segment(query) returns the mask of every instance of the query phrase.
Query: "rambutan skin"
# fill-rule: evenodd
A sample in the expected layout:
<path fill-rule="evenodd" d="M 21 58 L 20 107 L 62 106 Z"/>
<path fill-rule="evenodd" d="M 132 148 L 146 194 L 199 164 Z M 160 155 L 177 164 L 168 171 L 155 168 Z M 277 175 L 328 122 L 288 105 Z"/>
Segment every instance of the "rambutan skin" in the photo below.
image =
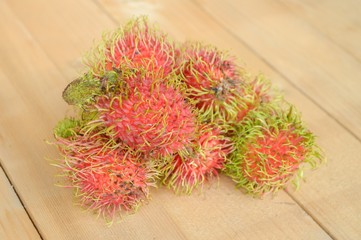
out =
<path fill-rule="evenodd" d="M 177 192 L 191 193 L 192 190 L 212 178 L 218 176 L 218 171 L 223 169 L 226 159 L 232 148 L 230 140 L 222 135 L 220 129 L 216 127 L 211 127 L 208 125 L 202 125 L 200 128 L 198 138 L 194 141 L 192 146 L 188 150 L 187 152 L 178 153 L 170 162 L 165 165 L 161 171 L 164 175 L 164 181 L 168 186 L 172 188 Z"/>
<path fill-rule="evenodd" d="M 304 125 L 301 121 L 299 113 L 294 110 L 294 107 L 287 105 L 288 109 L 284 109 L 280 106 L 269 103 L 251 111 L 238 126 L 237 133 L 232 140 L 235 142 L 234 150 L 226 164 L 225 172 L 237 183 L 237 186 L 242 188 L 248 193 L 255 196 L 262 196 L 270 192 L 274 193 L 281 189 L 284 189 L 291 180 L 298 187 L 300 178 L 302 177 L 304 165 L 307 164 L 313 168 L 323 161 L 321 151 L 315 143 L 315 137 Z"/>
<path fill-rule="evenodd" d="M 192 109 L 185 101 L 181 93 L 170 87 L 163 84 L 161 78 L 159 81 L 148 76 L 144 76 L 130 81 L 134 85 L 130 89 L 128 96 L 125 100 L 122 96 L 115 97 L 110 99 L 106 97 L 100 98 L 97 104 L 100 114 L 100 120 L 108 129 L 108 135 L 123 142 L 135 150 L 152 155 L 160 155 L 165 156 L 174 153 L 183 149 L 191 142 L 194 137 L 196 119 Z"/>
<path fill-rule="evenodd" d="M 108 220 L 113 221 L 117 215 L 121 216 L 122 213 L 127 213 L 137 209 L 142 202 L 146 201 L 149 195 L 149 187 L 155 186 L 155 180 L 156 174 L 149 165 L 145 164 L 140 155 L 135 154 L 128 150 L 119 148 L 107 148 L 105 144 L 107 140 L 102 137 L 96 136 L 91 137 L 79 135 L 71 139 L 58 138 L 58 145 L 64 157 L 61 163 L 56 166 L 61 168 L 70 183 L 70 187 L 75 189 L 76 196 L 83 207 L 96 212 Z"/>

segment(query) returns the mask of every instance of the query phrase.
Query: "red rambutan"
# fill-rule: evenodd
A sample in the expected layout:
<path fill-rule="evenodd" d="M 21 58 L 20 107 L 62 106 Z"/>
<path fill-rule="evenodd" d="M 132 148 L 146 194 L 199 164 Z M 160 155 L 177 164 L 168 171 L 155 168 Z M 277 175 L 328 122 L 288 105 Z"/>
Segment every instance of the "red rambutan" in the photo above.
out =
<path fill-rule="evenodd" d="M 181 61 L 180 74 L 183 78 L 189 89 L 188 92 L 188 96 L 196 101 L 196 106 L 200 109 L 207 109 L 214 105 L 214 107 L 223 102 L 229 101 L 232 96 L 232 93 L 238 89 L 237 85 L 241 84 L 235 69 L 235 65 L 231 59 L 227 59 L 226 56 L 215 48 L 205 47 L 199 44 L 195 44 L 193 45 L 185 45 L 185 49 L 181 57 Z"/>
<path fill-rule="evenodd" d="M 164 182 L 174 190 L 189 193 L 197 186 L 204 183 L 207 180 L 218 175 L 218 170 L 223 169 L 225 160 L 231 149 L 231 144 L 229 139 L 223 136 L 218 128 L 205 125 L 201 125 L 199 132 L 199 138 L 195 139 L 192 148 L 188 148 L 189 151 L 176 154 L 174 158 L 164 166 L 161 172 L 165 174 Z"/>
<path fill-rule="evenodd" d="M 319 149 L 314 142 L 315 137 L 311 132 L 304 127 L 299 115 L 292 106 L 286 112 L 280 107 L 276 107 L 271 104 L 266 104 L 256 109 L 250 111 L 240 124 L 237 133 L 234 138 L 235 147 L 227 164 L 225 172 L 232 177 L 239 187 L 244 188 L 249 194 L 261 196 L 269 192 L 275 192 L 286 187 L 291 180 L 298 186 L 300 178 L 303 174 L 303 169 L 302 164 L 306 163 L 314 167 L 322 160 Z"/>
<path fill-rule="evenodd" d="M 139 17 L 127 23 L 124 28 L 119 28 L 112 33 L 105 36 L 102 42 L 88 55 L 88 64 L 93 68 L 93 72 L 98 75 L 102 75 L 107 71 L 111 71 L 114 69 L 123 70 L 123 67 L 133 69 L 141 68 L 153 72 L 163 72 L 164 77 L 173 71 L 174 59 L 174 44 L 168 41 L 167 35 L 158 30 L 154 26 L 150 26 L 146 17 Z"/>
<path fill-rule="evenodd" d="M 192 45 L 186 45 L 182 55 L 180 57 L 180 65 L 179 74 L 187 86 L 186 94 L 200 111 L 206 121 L 222 120 L 224 122 L 240 121 L 246 114 L 249 110 L 257 106 L 260 100 L 260 96 L 265 95 L 268 90 L 268 85 L 263 77 L 257 77 L 255 81 L 250 81 L 246 75 L 242 72 L 241 68 L 236 65 L 233 59 L 229 57 L 224 53 L 213 47 L 202 46 L 201 44 L 194 44 Z"/>
<path fill-rule="evenodd" d="M 120 148 L 111 149 L 106 147 L 105 143 L 107 139 L 104 139 L 100 136 L 87 137 L 79 135 L 71 139 L 58 138 L 58 145 L 64 157 L 63 162 L 57 166 L 61 168 L 70 182 L 70 187 L 75 188 L 76 197 L 80 200 L 80 204 L 90 210 L 96 211 L 99 214 L 112 221 L 115 219 L 116 215 L 121 215 L 137 209 L 140 204 L 148 198 L 150 186 L 155 186 L 154 179 L 155 173 L 149 166 L 145 164 L 140 155 L 137 155 L 127 150 Z"/>
<path fill-rule="evenodd" d="M 127 98 L 123 99 L 121 95 L 113 98 L 104 97 L 99 99 L 97 104 L 100 114 L 99 121 L 107 127 L 107 133 L 111 138 L 120 140 L 135 150 L 152 155 L 160 155 L 165 156 L 181 150 L 191 142 L 194 137 L 195 126 L 196 122 L 195 116 L 191 108 L 185 101 L 181 93 L 170 87 L 162 83 L 162 79 L 157 79 L 147 74 L 141 76 L 137 75 L 134 79 L 129 80 L 131 86 Z"/>

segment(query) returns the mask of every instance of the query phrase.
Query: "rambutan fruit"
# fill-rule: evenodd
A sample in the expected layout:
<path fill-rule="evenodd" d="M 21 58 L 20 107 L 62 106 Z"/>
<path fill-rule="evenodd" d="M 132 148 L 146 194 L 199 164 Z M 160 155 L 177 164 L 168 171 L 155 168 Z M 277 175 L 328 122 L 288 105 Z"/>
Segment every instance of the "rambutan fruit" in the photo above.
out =
<path fill-rule="evenodd" d="M 193 145 L 188 147 L 187 152 L 178 152 L 172 160 L 165 163 L 161 170 L 164 176 L 164 183 L 166 184 L 177 192 L 191 193 L 192 190 L 199 185 L 212 178 L 218 176 L 218 171 L 223 169 L 226 158 L 230 152 L 232 147 L 230 140 L 222 135 L 220 128 L 205 125 L 200 126 L 198 138 L 193 141 Z"/>
<path fill-rule="evenodd" d="M 96 106 L 100 114 L 99 120 L 94 122 L 94 124 L 103 124 L 106 128 L 107 134 L 113 139 L 121 141 L 130 147 L 137 151 L 151 155 L 158 155 L 165 156 L 174 153 L 183 149 L 191 142 L 194 137 L 196 118 L 191 106 L 185 101 L 183 95 L 178 91 L 173 88 L 162 83 L 162 79 L 157 79 L 154 75 L 148 74 L 143 75 L 136 75 L 134 79 L 129 80 L 131 86 L 127 97 L 117 96 L 110 98 L 106 96 L 98 99 Z"/>
<path fill-rule="evenodd" d="M 270 85 L 261 76 L 251 81 L 247 75 L 240 67 L 236 65 L 235 61 L 225 53 L 218 50 L 214 47 L 206 46 L 199 44 L 186 44 L 179 58 L 181 63 L 179 69 L 179 74 L 187 86 L 186 94 L 200 111 L 206 121 L 214 122 L 220 120 L 223 122 L 238 122 L 245 116 L 248 111 L 258 105 L 260 100 L 259 96 L 266 95 Z"/>
<path fill-rule="evenodd" d="M 69 187 L 74 188 L 76 197 L 79 201 L 80 205 L 101 215 L 106 219 L 112 222 L 118 215 L 121 216 L 125 213 L 129 213 L 137 209 L 141 203 L 147 200 L 149 196 L 149 187 L 155 186 L 155 180 L 156 174 L 152 167 L 148 163 L 144 163 L 141 155 L 138 155 L 124 148 L 106 148 L 105 142 L 108 140 L 99 135 L 91 137 L 78 135 L 71 139 L 58 138 L 58 145 L 64 157 L 62 162 L 56 165 L 61 168 L 65 176 L 70 182 Z"/>
<path fill-rule="evenodd" d="M 165 76 L 173 71 L 174 61 L 174 44 L 169 41 L 167 35 L 155 27 L 150 25 L 146 17 L 140 17 L 128 22 L 123 28 L 120 28 L 109 34 L 105 35 L 102 41 L 94 50 L 90 52 L 87 61 L 94 73 L 100 76 L 104 76 L 104 72 L 116 69 L 122 71 L 126 68 L 135 69 L 143 68 L 151 72 L 162 72 Z"/>
<path fill-rule="evenodd" d="M 237 183 L 237 186 L 243 188 L 248 193 L 255 196 L 261 196 L 270 192 L 275 192 L 286 187 L 291 180 L 298 187 L 299 181 L 303 174 L 303 169 L 306 163 L 313 168 L 323 161 L 320 150 L 315 143 L 315 137 L 310 131 L 306 129 L 300 118 L 300 114 L 291 106 L 287 105 L 287 109 L 281 106 L 276 106 L 272 103 L 262 105 L 256 109 L 251 110 L 238 126 L 237 133 L 233 138 L 234 144 L 234 150 L 226 164 L 225 172 Z"/>
<path fill-rule="evenodd" d="M 189 44 L 184 46 L 184 50 L 180 57 L 182 64 L 180 68 L 180 74 L 187 85 L 188 89 L 188 96 L 196 101 L 196 106 L 200 109 L 209 109 L 213 110 L 220 107 L 224 101 L 225 105 L 233 96 L 233 92 L 238 90 L 238 86 L 242 84 L 236 71 L 236 67 L 232 60 L 227 58 L 227 56 L 215 48 L 204 46 L 200 44 Z"/>

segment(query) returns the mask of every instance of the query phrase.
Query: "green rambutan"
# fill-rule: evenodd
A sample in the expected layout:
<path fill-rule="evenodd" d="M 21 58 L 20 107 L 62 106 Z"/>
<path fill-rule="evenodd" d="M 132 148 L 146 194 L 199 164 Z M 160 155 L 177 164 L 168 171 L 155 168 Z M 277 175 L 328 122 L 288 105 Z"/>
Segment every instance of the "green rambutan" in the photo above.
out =
<path fill-rule="evenodd" d="M 226 158 L 230 152 L 232 147 L 229 139 L 222 135 L 221 131 L 219 128 L 208 125 L 201 125 L 198 138 L 193 141 L 193 145 L 187 149 L 187 152 L 177 153 L 173 159 L 172 159 L 163 166 L 161 171 L 164 175 L 164 183 L 165 183 L 176 191 L 179 191 L 189 193 L 197 186 L 214 177 L 218 176 L 218 171 L 223 169 Z"/>
<path fill-rule="evenodd" d="M 303 168 L 305 163 L 314 168 L 322 161 L 322 156 L 319 148 L 315 143 L 315 137 L 310 131 L 306 129 L 302 121 L 298 112 L 296 112 L 293 106 L 287 106 L 287 111 L 280 106 L 269 103 L 250 111 L 246 117 L 240 122 L 233 140 L 235 145 L 234 150 L 226 164 L 225 172 L 237 183 L 237 186 L 243 188 L 248 193 L 257 196 L 261 196 L 270 192 L 275 192 L 286 187 L 291 180 L 298 187 L 300 178 L 303 176 Z"/>
<path fill-rule="evenodd" d="M 129 80 L 131 86 L 127 97 L 119 96 L 111 98 L 106 96 L 98 99 L 96 106 L 100 114 L 99 120 L 92 122 L 96 125 L 100 123 L 107 127 L 106 132 L 113 139 L 118 140 L 123 142 L 134 150 L 154 156 L 160 155 L 165 156 L 179 151 L 185 148 L 193 140 L 194 136 L 196 120 L 195 114 L 190 105 L 186 103 L 182 94 L 173 88 L 162 83 L 163 79 L 158 79 L 151 75 L 146 74 L 144 75 L 136 75 L 133 79 Z"/>
<path fill-rule="evenodd" d="M 69 187 L 74 188 L 76 197 L 79 199 L 80 205 L 101 215 L 106 219 L 113 221 L 117 215 L 121 216 L 122 214 L 131 212 L 137 209 L 141 203 L 147 200 L 149 196 L 149 187 L 155 186 L 155 172 L 149 164 L 144 163 L 142 156 L 134 153 L 124 148 L 107 148 L 106 143 L 107 139 L 99 135 L 90 137 L 78 135 L 70 139 L 58 138 L 57 143 L 64 157 L 61 163 L 56 165 L 62 169 L 65 177 L 70 181 Z"/>

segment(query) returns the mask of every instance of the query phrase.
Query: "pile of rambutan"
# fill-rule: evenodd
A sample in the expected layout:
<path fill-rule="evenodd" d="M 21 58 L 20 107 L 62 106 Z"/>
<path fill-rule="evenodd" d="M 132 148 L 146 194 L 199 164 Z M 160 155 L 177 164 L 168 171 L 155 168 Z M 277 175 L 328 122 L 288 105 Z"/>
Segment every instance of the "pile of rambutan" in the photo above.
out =
<path fill-rule="evenodd" d="M 75 109 L 74 114 L 60 121 L 54 129 L 55 143 L 63 156 L 54 164 L 60 167 L 69 187 L 73 188 L 79 204 L 96 212 L 111 221 L 120 216 L 132 212 L 149 199 L 150 188 L 164 184 L 178 193 L 190 193 L 196 188 L 201 188 L 222 173 L 231 177 L 244 192 L 259 197 L 283 189 L 292 181 L 297 187 L 305 166 L 317 167 L 324 159 L 316 144 L 314 135 L 306 128 L 294 106 L 284 100 L 263 75 L 252 76 L 236 63 L 233 57 L 215 47 L 198 43 L 176 43 L 169 40 L 166 34 L 149 24 L 146 17 L 139 17 L 109 34 L 105 34 L 102 40 L 86 57 L 86 72 L 67 86 L 63 93 L 64 100 Z"/>

